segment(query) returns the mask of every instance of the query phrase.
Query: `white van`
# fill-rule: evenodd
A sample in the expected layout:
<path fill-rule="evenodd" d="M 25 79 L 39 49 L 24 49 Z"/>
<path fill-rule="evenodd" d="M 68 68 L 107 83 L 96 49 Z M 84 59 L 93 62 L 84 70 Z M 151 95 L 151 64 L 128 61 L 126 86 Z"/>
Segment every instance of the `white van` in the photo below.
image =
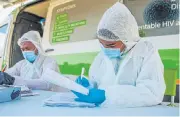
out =
<path fill-rule="evenodd" d="M 3 70 L 6 68 L 12 67 L 14 64 L 23 59 L 20 49 L 17 44 L 17 40 L 25 33 L 31 30 L 35 30 L 39 32 L 43 38 L 42 39 L 42 45 L 47 55 L 55 58 L 58 64 L 62 74 L 80 75 L 81 69 L 83 66 L 86 70 L 85 75 L 88 75 L 89 68 L 94 58 L 100 50 L 99 44 L 97 39 L 94 39 L 94 34 L 95 36 L 97 26 L 99 21 L 106 9 L 113 5 L 118 0 L 39 0 L 33 1 L 29 2 L 22 5 L 16 6 L 15 10 L 10 14 L 4 24 L 0 24 L 0 37 L 1 35 L 1 28 L 4 28 L 4 44 L 1 44 L 3 49 L 0 60 L 1 69 Z M 156 36 L 146 37 L 142 39 L 148 39 L 154 43 L 158 48 L 163 62 L 165 67 L 165 79 L 167 87 L 166 95 L 176 96 L 176 84 L 179 85 L 179 75 L 176 74 L 179 73 L 179 55 L 178 57 L 179 49 L 178 44 L 179 34 L 171 34 L 173 35 L 160 36 Z M 144 2 L 137 0 L 132 0 L 133 4 L 129 3 L 128 0 L 123 0 L 121 1 L 129 7 L 132 12 L 138 13 L 137 11 L 133 11 L 134 4 L 136 5 L 140 2 L 142 3 L 140 5 L 150 0 L 143 0 Z M 139 9 L 144 7 L 145 6 L 138 6 Z M 136 18 L 140 15 L 138 14 Z M 169 32 L 169 28 L 167 31 Z M 167 79 L 171 79 L 170 81 Z"/>

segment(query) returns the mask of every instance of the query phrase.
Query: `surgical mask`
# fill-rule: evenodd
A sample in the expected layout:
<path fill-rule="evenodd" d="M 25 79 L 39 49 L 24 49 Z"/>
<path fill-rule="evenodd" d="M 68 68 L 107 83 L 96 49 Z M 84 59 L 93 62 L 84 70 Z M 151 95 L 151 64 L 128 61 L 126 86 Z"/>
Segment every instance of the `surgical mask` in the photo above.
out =
<path fill-rule="evenodd" d="M 122 54 L 122 53 L 119 48 L 106 48 L 101 44 L 102 51 L 103 51 L 105 55 L 111 59 L 116 58 L 120 58 Z"/>
<path fill-rule="evenodd" d="M 36 60 L 37 56 L 34 51 L 23 51 L 23 55 L 26 60 L 27 60 L 31 63 L 32 63 Z"/>

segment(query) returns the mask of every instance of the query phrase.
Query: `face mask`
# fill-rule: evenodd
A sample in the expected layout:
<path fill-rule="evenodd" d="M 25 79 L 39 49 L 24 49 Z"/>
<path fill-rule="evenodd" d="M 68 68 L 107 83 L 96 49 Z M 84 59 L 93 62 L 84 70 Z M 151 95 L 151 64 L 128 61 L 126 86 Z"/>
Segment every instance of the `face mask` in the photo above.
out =
<path fill-rule="evenodd" d="M 101 46 L 102 50 L 106 56 L 110 58 L 110 59 L 115 58 L 120 58 L 122 54 L 122 53 L 119 48 L 105 48 L 102 44 Z"/>
<path fill-rule="evenodd" d="M 37 57 L 37 56 L 34 51 L 23 51 L 23 55 L 26 60 L 27 60 L 31 63 L 33 63 Z"/>

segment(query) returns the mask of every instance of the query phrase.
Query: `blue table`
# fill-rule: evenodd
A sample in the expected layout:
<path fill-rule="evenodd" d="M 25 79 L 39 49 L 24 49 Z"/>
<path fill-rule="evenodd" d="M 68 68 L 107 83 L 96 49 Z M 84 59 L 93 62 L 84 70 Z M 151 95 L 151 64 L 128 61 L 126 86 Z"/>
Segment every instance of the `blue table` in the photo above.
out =
<path fill-rule="evenodd" d="M 41 91 L 36 91 L 34 92 L 39 92 L 40 94 L 39 96 L 25 97 L 20 100 L 13 101 L 4 103 L 0 103 L 0 116 L 86 116 L 112 116 L 178 116 L 179 114 L 178 110 L 180 109 L 177 107 L 169 107 L 161 105 L 156 106 L 152 107 L 131 108 L 126 108 L 122 109 L 116 108 L 117 109 L 106 108 L 102 108 L 98 107 L 94 108 L 80 108 L 60 107 L 53 107 L 43 106 L 42 100 L 49 98 L 51 95 L 55 94 L 55 92 Z"/>

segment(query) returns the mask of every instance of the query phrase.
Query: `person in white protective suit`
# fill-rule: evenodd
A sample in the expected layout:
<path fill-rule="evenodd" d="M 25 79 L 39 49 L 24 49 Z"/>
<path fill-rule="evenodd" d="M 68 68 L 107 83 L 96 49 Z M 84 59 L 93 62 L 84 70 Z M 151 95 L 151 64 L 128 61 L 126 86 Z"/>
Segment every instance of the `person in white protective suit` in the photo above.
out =
<path fill-rule="evenodd" d="M 57 72 L 59 72 L 59 69 L 57 64 L 55 60 L 51 58 L 44 55 L 41 45 L 41 38 L 39 32 L 35 31 L 30 31 L 26 33 L 18 40 L 18 45 L 19 45 L 22 51 L 23 55 L 25 59 L 20 61 L 13 66 L 13 67 L 6 70 L 5 72 L 9 74 L 15 78 L 14 85 L 24 85 L 30 88 L 31 89 L 48 90 L 52 90 L 51 89 L 53 85 L 43 80 L 43 78 L 41 77 L 45 70 L 47 68 L 51 69 Z"/>
<path fill-rule="evenodd" d="M 164 68 L 160 57 L 157 50 L 151 42 L 144 40 L 140 40 L 137 23 L 134 17 L 125 5 L 117 2 L 110 8 L 105 12 L 102 18 L 99 23 L 97 30 L 97 37 L 99 40 L 102 50 L 96 57 L 90 68 L 89 75 L 89 79 L 77 77 L 76 82 L 89 89 L 89 95 L 84 95 L 78 92 L 72 91 L 77 97 L 75 101 L 85 102 L 92 103 L 106 107 L 132 107 L 151 106 L 156 105 L 162 102 L 164 95 L 166 86 L 164 80 Z"/>

